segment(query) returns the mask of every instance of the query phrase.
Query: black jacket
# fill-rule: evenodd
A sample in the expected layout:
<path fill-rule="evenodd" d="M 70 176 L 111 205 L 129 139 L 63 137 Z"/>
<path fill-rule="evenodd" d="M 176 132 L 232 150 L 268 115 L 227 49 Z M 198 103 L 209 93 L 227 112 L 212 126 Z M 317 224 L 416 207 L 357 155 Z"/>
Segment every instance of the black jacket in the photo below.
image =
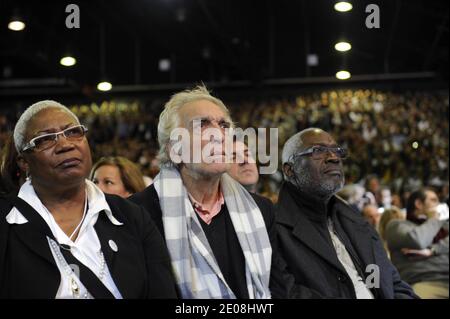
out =
<path fill-rule="evenodd" d="M 115 195 L 106 195 L 106 199 L 115 218 L 125 225 L 119 226 L 113 225 L 104 213 L 100 213 L 99 217 L 94 227 L 98 235 L 108 268 L 115 283 L 123 298 L 176 298 L 176 288 L 171 270 L 170 259 L 164 242 L 155 224 L 144 209 Z M 47 299 L 55 298 L 60 282 L 60 274 L 51 252 L 45 235 L 37 225 L 31 221 L 21 225 L 10 225 L 5 218 L 13 206 L 4 198 L 0 198 L 0 298 L 43 298 Z M 113 240 L 117 245 L 119 251 L 115 252 L 109 247 L 109 240 Z"/>
<path fill-rule="evenodd" d="M 308 216 L 319 213 L 303 198 L 299 200 L 299 196 L 291 193 L 296 190 L 292 184 L 285 183 L 280 190 L 279 200 L 276 206 L 276 210 L 279 250 L 288 266 L 288 271 L 294 275 L 296 284 L 310 290 L 311 296 L 326 298 L 357 298 L 351 280 L 337 258 L 333 247 L 318 230 Z M 346 203 L 335 196 L 332 200 L 336 229 L 339 236 L 348 239 L 346 246 L 352 249 L 354 254 L 353 258 L 362 270 L 363 274 L 370 275 L 373 271 L 366 272 L 366 266 L 371 265 L 377 265 L 380 272 L 379 289 L 371 289 L 376 298 L 390 299 L 395 298 L 417 298 L 410 286 L 402 281 L 396 269 L 389 260 L 377 233 L 363 218 Z"/>
<path fill-rule="evenodd" d="M 268 232 L 272 247 L 272 263 L 270 281 L 270 287 L 272 298 L 286 298 L 292 294 L 294 279 L 287 274 L 283 268 L 285 264 L 280 259 L 277 247 L 277 242 L 274 207 L 271 201 L 258 195 L 252 194 L 253 197 L 261 212 Z M 164 232 L 162 218 L 162 212 L 160 207 L 158 195 L 153 185 L 149 185 L 145 190 L 130 197 L 130 200 L 144 207 L 150 213 L 160 231 L 164 236 Z"/>

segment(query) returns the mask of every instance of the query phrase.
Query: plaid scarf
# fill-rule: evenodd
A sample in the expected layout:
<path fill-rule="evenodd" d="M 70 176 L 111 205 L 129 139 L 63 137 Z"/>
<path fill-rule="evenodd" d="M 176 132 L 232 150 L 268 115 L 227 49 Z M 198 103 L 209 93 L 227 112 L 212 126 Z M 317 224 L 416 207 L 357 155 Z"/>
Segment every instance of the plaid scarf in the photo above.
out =
<path fill-rule="evenodd" d="M 182 298 L 189 299 L 197 298 L 206 299 L 216 298 L 221 299 L 235 299 L 236 297 L 226 282 L 191 203 L 179 172 L 176 168 L 163 167 L 154 180 L 154 185 L 159 197 L 166 240 L 178 286 L 181 292 Z M 245 258 L 246 272 L 246 279 L 249 297 L 253 299 L 265 299 L 271 297 L 269 287 L 272 250 L 265 224 L 261 212 L 251 195 L 237 182 L 227 174 L 222 174 L 220 184 L 230 216 Z"/>

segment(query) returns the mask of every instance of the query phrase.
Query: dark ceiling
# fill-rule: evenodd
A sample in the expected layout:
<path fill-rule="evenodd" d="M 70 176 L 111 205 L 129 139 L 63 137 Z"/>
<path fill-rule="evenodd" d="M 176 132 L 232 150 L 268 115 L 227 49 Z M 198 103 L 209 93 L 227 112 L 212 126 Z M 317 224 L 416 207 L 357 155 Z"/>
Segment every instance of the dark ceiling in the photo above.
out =
<path fill-rule="evenodd" d="M 38 85 L 65 85 L 80 89 L 91 87 L 104 75 L 115 85 L 151 85 L 171 83 L 257 81 L 277 79 L 333 76 L 344 65 L 355 75 L 433 71 L 444 81 L 448 80 L 448 26 L 449 0 L 353 0 L 353 11 L 340 14 L 333 9 L 334 0 L 182 0 L 38 1 L 0 0 L 0 72 L 2 88 Z M 65 7 L 70 3 L 78 3 L 81 13 L 81 29 L 67 29 Z M 370 2 L 380 6 L 381 29 L 365 28 L 366 7 Z M 7 24 L 15 12 L 23 17 L 27 25 L 23 32 L 8 31 Z M 334 51 L 334 43 L 341 38 L 349 40 L 354 48 L 347 54 Z M 59 66 L 59 58 L 68 51 L 79 61 L 73 68 Z M 320 65 L 308 68 L 305 63 L 307 53 L 318 54 Z M 159 59 L 171 59 L 172 69 L 162 73 L 158 68 Z"/>

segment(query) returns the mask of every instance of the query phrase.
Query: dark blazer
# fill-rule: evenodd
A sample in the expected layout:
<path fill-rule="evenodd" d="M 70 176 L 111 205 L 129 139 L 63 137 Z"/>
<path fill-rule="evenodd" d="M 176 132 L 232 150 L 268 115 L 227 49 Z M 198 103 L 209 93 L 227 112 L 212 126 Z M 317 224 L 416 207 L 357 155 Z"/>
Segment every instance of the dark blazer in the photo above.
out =
<path fill-rule="evenodd" d="M 269 199 L 251 193 L 262 214 L 269 236 L 272 247 L 272 263 L 270 281 L 270 287 L 272 298 L 286 298 L 291 294 L 292 286 L 294 281 L 293 278 L 289 278 L 287 273 L 283 269 L 284 265 L 283 261 L 279 259 L 279 255 L 276 242 L 277 241 L 274 208 L 272 203 Z M 151 185 L 143 191 L 135 194 L 128 199 L 144 207 L 151 215 L 161 233 L 164 237 L 164 232 L 162 218 L 162 212 L 160 206 L 158 195 L 153 185 Z"/>
<path fill-rule="evenodd" d="M 309 219 L 305 215 L 306 206 L 299 206 L 298 202 L 291 196 L 287 187 L 283 185 L 276 208 L 280 252 L 288 266 L 288 271 L 294 275 L 296 284 L 309 288 L 312 296 L 326 298 L 355 298 L 356 296 L 352 283 L 345 270 L 339 261 L 332 247 L 318 233 Z M 389 260 L 377 232 L 364 219 L 359 213 L 355 211 L 345 202 L 335 196 L 335 215 L 340 226 L 339 231 L 345 233 L 356 253 L 361 264 L 362 271 L 366 270 L 367 265 L 378 265 L 380 272 L 380 288 L 372 290 L 376 297 L 388 299 L 397 298 L 417 298 L 410 286 L 402 281 L 396 269 Z"/>
<path fill-rule="evenodd" d="M 126 200 L 114 195 L 106 195 L 106 199 L 115 218 L 125 225 L 119 226 L 112 224 L 105 213 L 101 212 L 94 227 L 98 235 L 108 268 L 115 283 L 123 298 L 176 298 L 176 288 L 171 269 L 170 260 L 165 244 L 155 224 L 144 209 Z M 60 282 L 60 274 L 49 247 L 46 237 L 37 225 L 30 222 L 20 225 L 10 225 L 5 218 L 12 207 L 4 198 L 0 198 L 0 298 L 55 298 Z M 113 240 L 117 245 L 119 251 L 115 252 L 109 246 L 109 240 Z"/>

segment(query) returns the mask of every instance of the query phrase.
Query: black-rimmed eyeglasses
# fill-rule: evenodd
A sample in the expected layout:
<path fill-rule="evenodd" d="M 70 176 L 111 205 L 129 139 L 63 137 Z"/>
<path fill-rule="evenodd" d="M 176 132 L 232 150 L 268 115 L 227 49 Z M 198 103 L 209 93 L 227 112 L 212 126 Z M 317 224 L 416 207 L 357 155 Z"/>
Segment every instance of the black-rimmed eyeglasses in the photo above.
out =
<path fill-rule="evenodd" d="M 312 157 L 310 158 L 317 159 L 322 159 L 326 157 L 330 152 L 336 155 L 341 160 L 346 158 L 348 154 L 347 155 L 347 150 L 339 146 L 327 147 L 329 146 L 324 146 L 318 145 L 320 146 L 313 146 L 301 152 L 294 154 L 293 157 L 302 156 L 306 156 L 308 155 Z"/>

